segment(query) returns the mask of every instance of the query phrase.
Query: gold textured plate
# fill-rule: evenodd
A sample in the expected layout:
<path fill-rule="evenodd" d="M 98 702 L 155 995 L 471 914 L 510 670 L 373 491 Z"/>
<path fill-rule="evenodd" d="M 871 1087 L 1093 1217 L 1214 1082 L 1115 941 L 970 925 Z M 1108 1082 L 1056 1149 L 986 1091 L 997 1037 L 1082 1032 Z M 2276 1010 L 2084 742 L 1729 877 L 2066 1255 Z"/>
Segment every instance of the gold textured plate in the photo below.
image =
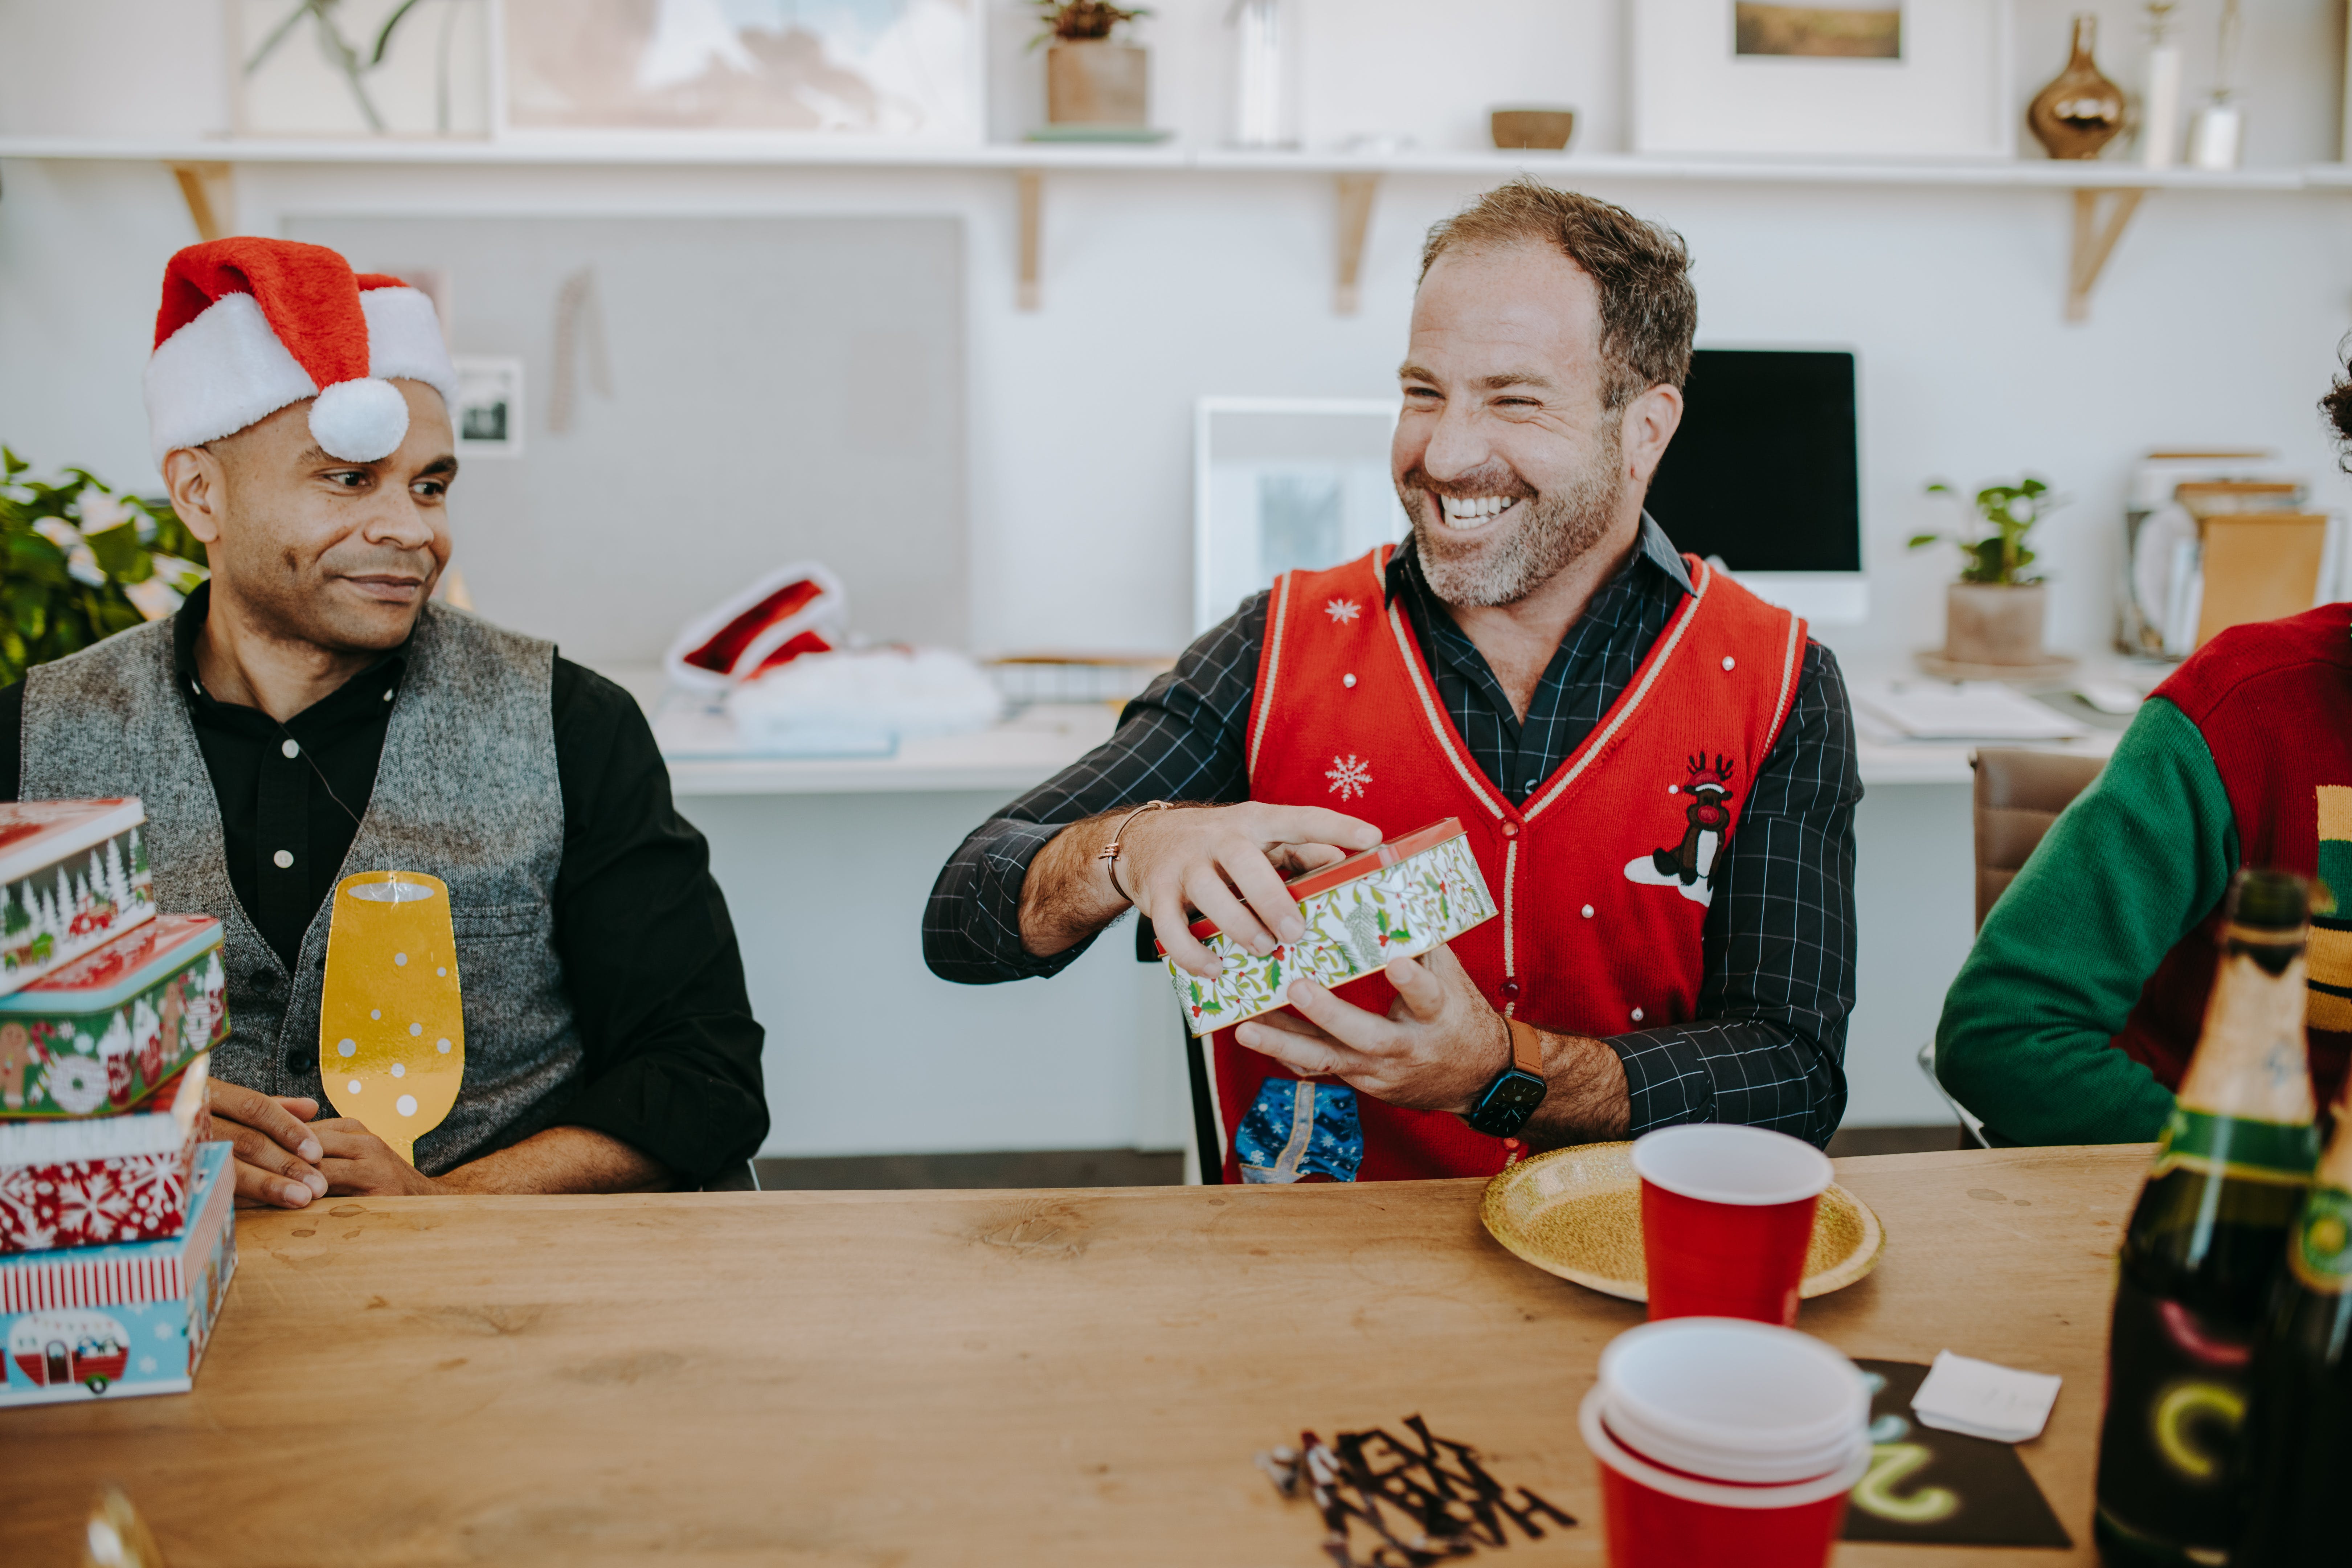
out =
<path fill-rule="evenodd" d="M 1604 1294 L 1636 1302 L 1647 1300 L 1638 1177 L 1631 1164 L 1631 1142 L 1614 1142 L 1560 1149 L 1517 1163 L 1494 1177 L 1483 1194 L 1482 1218 L 1487 1229 L 1507 1250 L 1536 1267 Z M 1872 1209 L 1842 1186 L 1832 1184 L 1822 1194 L 1816 1214 L 1801 1296 L 1809 1300 L 1843 1288 L 1870 1274 L 1879 1260 L 1885 1244 L 1883 1226 Z"/>

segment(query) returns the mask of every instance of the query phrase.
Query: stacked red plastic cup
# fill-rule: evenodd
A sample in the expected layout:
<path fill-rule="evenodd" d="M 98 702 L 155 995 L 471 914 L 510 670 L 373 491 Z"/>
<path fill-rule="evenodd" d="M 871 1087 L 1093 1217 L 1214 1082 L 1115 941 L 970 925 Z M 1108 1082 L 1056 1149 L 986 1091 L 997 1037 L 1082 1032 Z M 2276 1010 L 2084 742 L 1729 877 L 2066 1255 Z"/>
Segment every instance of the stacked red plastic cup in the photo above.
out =
<path fill-rule="evenodd" d="M 1649 1318 L 1654 1321 L 1686 1316 L 1734 1317 L 1793 1326 L 1818 1197 L 1830 1184 L 1833 1170 L 1826 1156 L 1808 1143 L 1769 1129 L 1695 1123 L 1649 1133 L 1635 1142 L 1631 1160 L 1642 1184 L 1642 1210 Z"/>
<path fill-rule="evenodd" d="M 1840 1531 L 1847 1495 L 1869 1466 L 1868 1391 L 1860 1372 L 1834 1348 L 1791 1330 L 1742 1320 L 1683 1318 L 1638 1327 L 1619 1337 L 1601 1353 L 1599 1382 L 1579 1412 L 1582 1437 L 1600 1465 L 1605 1533 L 1610 1568 L 1822 1568 Z"/>

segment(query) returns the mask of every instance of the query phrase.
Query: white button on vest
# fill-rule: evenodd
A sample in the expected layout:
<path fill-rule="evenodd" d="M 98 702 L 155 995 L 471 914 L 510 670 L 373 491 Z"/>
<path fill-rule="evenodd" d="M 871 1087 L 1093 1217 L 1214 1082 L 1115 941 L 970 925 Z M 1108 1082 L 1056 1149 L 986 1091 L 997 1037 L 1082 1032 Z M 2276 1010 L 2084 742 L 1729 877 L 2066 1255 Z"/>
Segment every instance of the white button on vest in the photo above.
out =
<path fill-rule="evenodd" d="M 282 849 L 274 853 L 272 859 L 274 864 L 280 868 L 290 868 L 295 860 L 291 851 Z"/>
<path fill-rule="evenodd" d="M 1632 1009 L 1631 1016 L 1632 1021 L 1638 1023 L 1643 1022 L 1644 1016 L 1643 1009 L 1638 1006 Z"/>
<path fill-rule="evenodd" d="M 1594 917 L 1594 907 L 1589 904 L 1584 904 L 1581 909 L 1582 918 L 1591 919 Z"/>
<path fill-rule="evenodd" d="M 1735 668 L 1735 659 L 1730 656 L 1726 656 L 1722 660 L 1723 670 L 1729 671 Z"/>
<path fill-rule="evenodd" d="M 299 756 L 300 748 L 295 741 L 289 738 L 284 741 L 281 747 L 282 754 L 289 760 Z"/>
<path fill-rule="evenodd" d="M 1348 673 L 1343 676 L 1343 686 L 1351 689 L 1357 685 L 1357 677 L 1352 673 Z"/>

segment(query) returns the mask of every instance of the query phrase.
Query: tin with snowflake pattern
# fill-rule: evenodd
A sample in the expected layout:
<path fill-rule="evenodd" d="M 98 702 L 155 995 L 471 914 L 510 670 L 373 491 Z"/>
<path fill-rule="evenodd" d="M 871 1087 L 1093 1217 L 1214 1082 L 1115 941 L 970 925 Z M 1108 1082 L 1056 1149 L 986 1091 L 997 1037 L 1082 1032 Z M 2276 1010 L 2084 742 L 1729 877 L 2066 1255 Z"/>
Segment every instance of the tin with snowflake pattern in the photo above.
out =
<path fill-rule="evenodd" d="M 16 990 L 121 935 L 155 914 L 142 802 L 128 798 L 0 803 L 0 995 Z"/>
<path fill-rule="evenodd" d="M 166 1238 L 0 1258 L 0 1343 L 5 1343 L 5 1363 L 0 1363 L 0 1406 L 108 1399 L 188 1392 L 204 1354 L 236 1267 L 233 1190 L 227 1143 L 210 1142 L 198 1149 L 194 1173 L 194 1195 L 184 1229 Z"/>
<path fill-rule="evenodd" d="M 1388 961 L 1426 953 L 1490 919 L 1497 912 L 1460 819 L 1449 817 L 1286 883 L 1307 929 L 1302 939 L 1262 956 L 1231 942 L 1208 920 L 1197 921 L 1190 929 L 1223 963 L 1223 973 L 1213 981 L 1192 975 L 1167 959 L 1164 942 L 1158 945 L 1192 1034 L 1204 1036 L 1286 1005 L 1284 990 L 1301 974 L 1336 990 L 1380 970 Z"/>
<path fill-rule="evenodd" d="M 100 1118 L 0 1122 L 0 1255 L 149 1241 L 177 1234 L 185 1223 L 199 1145 L 209 1138 L 207 1053 L 157 1089 L 148 1100 L 123 1114 Z"/>
<path fill-rule="evenodd" d="M 226 974 L 220 955 L 224 930 L 219 920 L 200 915 L 161 915 L 62 969 L 0 1000 L 0 1121 L 119 1114 L 226 1037 Z"/>

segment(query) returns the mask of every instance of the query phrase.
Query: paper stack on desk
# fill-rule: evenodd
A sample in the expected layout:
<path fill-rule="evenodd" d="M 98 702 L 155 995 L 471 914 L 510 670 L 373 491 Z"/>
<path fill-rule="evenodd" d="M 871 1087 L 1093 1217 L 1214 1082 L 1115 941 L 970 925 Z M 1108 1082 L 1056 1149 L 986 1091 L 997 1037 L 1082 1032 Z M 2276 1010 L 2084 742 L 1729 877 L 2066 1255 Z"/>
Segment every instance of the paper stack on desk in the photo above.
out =
<path fill-rule="evenodd" d="M 1857 720 L 1867 739 L 1948 743 L 1972 741 L 2056 741 L 2083 737 L 2085 727 L 2003 683 L 1989 681 L 1950 682 L 1921 679 L 1860 680 L 1852 688 Z"/>

